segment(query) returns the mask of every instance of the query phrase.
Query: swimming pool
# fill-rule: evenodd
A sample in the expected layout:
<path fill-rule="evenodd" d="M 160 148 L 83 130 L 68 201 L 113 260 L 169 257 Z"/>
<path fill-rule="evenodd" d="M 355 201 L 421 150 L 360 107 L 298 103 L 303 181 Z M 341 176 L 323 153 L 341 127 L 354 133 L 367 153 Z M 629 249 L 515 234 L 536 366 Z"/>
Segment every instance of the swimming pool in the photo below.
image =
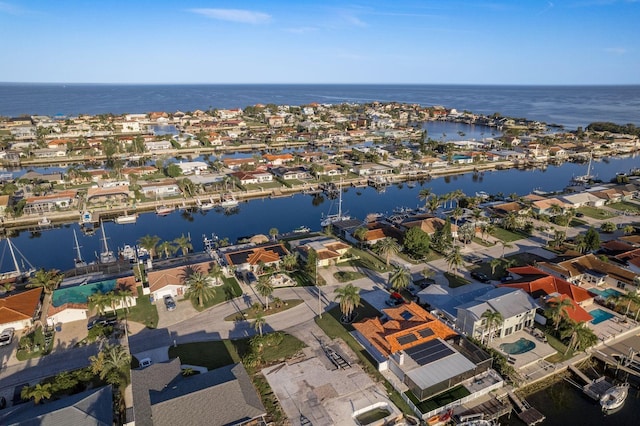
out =
<path fill-rule="evenodd" d="M 96 293 L 107 293 L 115 289 L 116 285 L 116 280 L 108 280 L 90 284 L 58 289 L 53 292 L 52 299 L 52 304 L 54 307 L 58 307 L 67 303 L 87 303 L 88 297 Z"/>
<path fill-rule="evenodd" d="M 504 343 L 499 345 L 500 349 L 508 354 L 513 355 L 522 354 L 532 350 L 537 346 L 534 342 L 524 338 L 521 338 L 515 342 L 511 343 Z"/>
<path fill-rule="evenodd" d="M 619 297 L 622 293 L 614 289 L 610 288 L 603 290 L 595 288 L 591 288 L 593 289 L 588 289 L 589 292 L 596 294 L 606 299 L 613 296 L 615 297 Z"/>
<path fill-rule="evenodd" d="M 614 315 L 602 309 L 599 308 L 588 312 L 591 316 L 592 314 L 593 320 L 590 322 L 595 325 L 603 322 L 614 317 Z"/>

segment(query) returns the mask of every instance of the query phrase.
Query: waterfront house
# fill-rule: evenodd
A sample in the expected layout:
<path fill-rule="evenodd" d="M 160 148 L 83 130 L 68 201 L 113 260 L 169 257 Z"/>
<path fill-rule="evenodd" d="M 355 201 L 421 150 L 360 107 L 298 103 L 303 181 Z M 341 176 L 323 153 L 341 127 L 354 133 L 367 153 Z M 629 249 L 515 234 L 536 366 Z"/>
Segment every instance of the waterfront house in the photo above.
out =
<path fill-rule="evenodd" d="M 256 165 L 256 160 L 253 158 L 224 158 L 222 161 L 225 167 L 232 170 L 238 170 L 242 167 L 254 168 Z"/>
<path fill-rule="evenodd" d="M 282 179 L 287 180 L 303 180 L 310 179 L 311 177 L 308 171 L 303 167 L 293 167 L 289 168 L 285 167 L 277 167 L 275 168 L 271 168 L 270 171 L 272 173 L 276 176 Z"/>
<path fill-rule="evenodd" d="M 26 203 L 24 207 L 24 212 L 27 214 L 42 214 L 55 211 L 62 209 L 68 209 L 76 204 L 76 200 L 77 190 L 66 190 L 42 196 L 35 196 L 26 198 Z"/>
<path fill-rule="evenodd" d="M 149 182 L 141 182 L 140 184 L 141 190 L 146 197 L 155 197 L 174 196 L 179 195 L 181 191 L 175 179 L 164 179 L 164 180 Z"/>
<path fill-rule="evenodd" d="M 443 168 L 448 166 L 448 161 L 445 159 L 434 157 L 424 157 L 417 160 L 416 159 L 416 163 L 420 166 L 426 168 Z"/>
<path fill-rule="evenodd" d="M 358 174 L 360 176 L 387 176 L 392 174 L 393 170 L 386 166 L 380 164 L 374 163 L 364 163 L 353 168 L 354 173 Z"/>
<path fill-rule="evenodd" d="M 346 255 L 351 246 L 331 237 L 318 236 L 294 241 L 290 242 L 292 250 L 296 250 L 299 254 L 303 262 L 307 263 L 310 250 L 316 251 L 317 266 L 324 266 L 335 265 L 345 260 Z"/>
<path fill-rule="evenodd" d="M 259 272 L 260 266 L 278 265 L 284 256 L 289 253 L 282 243 L 275 243 L 269 242 L 262 244 L 252 244 L 254 243 L 226 247 L 218 249 L 223 261 L 222 265 L 229 273 L 229 269 L 233 269 L 239 271 L 250 271 Z"/>
<path fill-rule="evenodd" d="M 592 193 L 586 192 L 579 192 L 581 193 L 570 194 L 558 197 L 559 200 L 572 208 L 578 208 L 584 206 L 600 207 L 605 204 L 605 199 L 601 198 L 596 195 Z"/>
<path fill-rule="evenodd" d="M 133 399 L 133 409 L 127 411 L 130 415 L 124 425 L 129 426 L 170 426 L 186 423 L 193 425 L 253 425 L 264 424 L 265 410 L 248 374 L 241 363 L 233 364 L 189 376 L 183 375 L 180 359 L 176 358 L 166 362 L 153 364 L 143 369 L 131 370 L 131 379 Z"/>
<path fill-rule="evenodd" d="M 628 286 L 636 287 L 635 280 L 637 276 L 633 271 L 622 267 L 612 262 L 605 262 L 595 255 L 591 253 L 568 260 L 560 262 L 554 265 L 544 262 L 538 264 L 540 269 L 547 270 L 553 274 L 559 274 L 568 281 L 576 285 L 599 286 L 608 285 L 619 288 L 624 289 Z"/>
<path fill-rule="evenodd" d="M 63 425 L 86 426 L 108 426 L 114 424 L 114 413 L 112 387 L 108 385 L 55 399 L 41 404 L 36 404 L 32 401 L 15 405 L 0 412 L 0 424 L 7 425 Z"/>
<path fill-rule="evenodd" d="M 41 148 L 39 149 L 34 149 L 30 152 L 36 158 L 58 158 L 66 156 L 66 148 Z"/>
<path fill-rule="evenodd" d="M 147 275 L 146 285 L 143 286 L 143 294 L 149 294 L 152 302 L 158 301 L 169 295 L 176 298 L 182 298 L 187 290 L 186 280 L 191 273 L 198 271 L 206 274 L 210 269 L 211 262 L 204 262 L 185 266 L 155 270 L 150 270 Z M 128 281 L 133 285 L 134 278 L 129 276 Z M 211 284 L 217 284 L 212 281 Z"/>
<path fill-rule="evenodd" d="M 147 151 L 151 151 L 168 150 L 172 149 L 172 145 L 170 141 L 164 140 L 161 140 L 157 141 L 147 141 L 144 143 L 146 152 Z"/>
<path fill-rule="evenodd" d="M 554 206 L 559 206 L 562 210 L 561 214 L 566 209 L 571 207 L 565 203 L 557 198 L 546 198 L 538 201 L 533 201 L 531 205 L 532 211 L 538 215 L 543 214 L 550 216 L 554 215 L 553 212 Z"/>
<path fill-rule="evenodd" d="M 130 194 L 128 185 L 115 185 L 117 186 L 101 187 L 96 188 L 92 187 L 87 189 L 86 201 L 90 204 L 103 203 L 125 204 L 128 202 Z"/>
<path fill-rule="evenodd" d="M 446 222 L 443 219 L 426 214 L 419 215 L 411 216 L 399 222 L 398 228 L 403 234 L 411 228 L 418 227 L 432 238 L 435 232 L 443 228 Z M 458 226 L 454 224 L 451 224 L 451 233 L 453 238 L 457 238 L 458 234 Z"/>
<path fill-rule="evenodd" d="M 264 154 L 262 157 L 268 166 L 281 166 L 284 164 L 294 161 L 295 157 L 291 154 Z"/>
<path fill-rule="evenodd" d="M 182 162 L 175 163 L 180 169 L 183 175 L 199 174 L 208 170 L 208 164 L 204 162 L 200 161 L 190 161 L 186 162 L 180 161 Z"/>
<path fill-rule="evenodd" d="M 42 288 L 36 288 L 25 291 L 0 298 L 0 330 L 11 327 L 17 330 L 21 330 L 32 326 L 39 317 L 41 310 L 41 306 Z"/>

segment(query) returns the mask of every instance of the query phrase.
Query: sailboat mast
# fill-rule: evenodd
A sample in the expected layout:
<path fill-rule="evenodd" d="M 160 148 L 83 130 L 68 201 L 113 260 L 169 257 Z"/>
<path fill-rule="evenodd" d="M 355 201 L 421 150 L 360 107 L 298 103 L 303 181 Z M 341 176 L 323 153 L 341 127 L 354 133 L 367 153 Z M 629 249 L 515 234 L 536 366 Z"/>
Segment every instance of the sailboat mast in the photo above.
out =
<path fill-rule="evenodd" d="M 74 234 L 75 246 L 77 253 L 77 261 L 81 262 L 83 261 L 82 258 L 79 245 L 77 238 L 77 235 L 75 229 L 73 231 Z"/>
<path fill-rule="evenodd" d="M 341 189 L 342 180 L 340 180 L 338 189 L 339 191 L 339 199 L 338 214 L 338 218 L 341 218 L 342 216 L 342 187 Z"/>
<path fill-rule="evenodd" d="M 9 238 L 7 238 L 7 242 L 9 247 L 11 256 L 14 264 L 15 270 L 18 274 L 21 274 L 21 270 L 16 258 L 13 248 L 13 246 Z"/>
<path fill-rule="evenodd" d="M 105 253 L 109 251 L 108 248 L 106 235 L 104 229 L 103 222 L 101 222 L 101 227 L 103 238 L 104 247 L 104 251 Z"/>

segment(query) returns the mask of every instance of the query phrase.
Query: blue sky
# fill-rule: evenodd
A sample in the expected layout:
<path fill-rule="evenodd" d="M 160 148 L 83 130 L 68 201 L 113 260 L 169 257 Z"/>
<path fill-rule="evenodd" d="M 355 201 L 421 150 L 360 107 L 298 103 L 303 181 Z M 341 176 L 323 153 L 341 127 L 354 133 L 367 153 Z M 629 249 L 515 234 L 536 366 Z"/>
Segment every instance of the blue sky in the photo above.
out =
<path fill-rule="evenodd" d="M 0 61 L 0 82 L 152 83 L 414 83 L 437 84 L 640 84 L 640 0 L 501 1 L 413 0 L 351 2 L 347 1 L 272 0 L 268 1 L 136 1 L 34 1 L 0 0 L 0 38 L 5 42 Z"/>

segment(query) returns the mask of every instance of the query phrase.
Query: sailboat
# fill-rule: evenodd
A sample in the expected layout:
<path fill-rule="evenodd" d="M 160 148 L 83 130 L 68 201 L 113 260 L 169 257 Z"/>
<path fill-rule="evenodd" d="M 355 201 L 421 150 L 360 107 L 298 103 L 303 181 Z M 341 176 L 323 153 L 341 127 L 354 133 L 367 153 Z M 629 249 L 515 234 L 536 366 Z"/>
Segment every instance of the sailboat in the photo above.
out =
<path fill-rule="evenodd" d="M 76 254 L 76 258 L 74 259 L 74 263 L 76 268 L 83 267 L 87 265 L 86 261 L 83 260 L 82 257 L 80 250 L 80 247 L 77 239 L 77 235 L 75 229 L 73 231 L 74 237 Z"/>
<path fill-rule="evenodd" d="M 99 259 L 102 264 L 115 262 L 117 260 L 113 252 L 114 251 L 109 250 L 109 248 L 107 244 L 107 238 L 104 229 L 103 223 L 101 221 L 101 228 L 103 239 L 103 246 L 104 244 L 103 250 L 100 254 L 100 255 Z"/>
<path fill-rule="evenodd" d="M 572 181 L 575 183 L 581 183 L 585 184 L 594 179 L 595 179 L 596 176 L 591 174 L 591 170 L 593 154 L 589 154 L 589 159 L 587 173 L 584 175 L 577 176 L 573 177 Z"/>
<path fill-rule="evenodd" d="M 321 226 L 324 227 L 331 225 L 338 222 L 349 220 L 352 218 L 347 215 L 343 215 L 342 210 L 342 190 L 341 188 L 342 182 L 341 180 L 338 189 L 339 195 L 338 210 L 338 214 L 328 215 L 321 219 Z"/>
<path fill-rule="evenodd" d="M 10 282 L 14 282 L 21 279 L 29 277 L 36 270 L 33 266 L 12 243 L 9 238 L 6 238 L 7 244 L 9 248 L 14 267 L 14 271 L 0 272 L 0 284 Z M 21 268 L 17 260 L 15 252 L 17 251 L 22 258 L 23 262 L 23 268 Z M 28 268 L 24 268 L 24 262 L 27 262 Z"/>

